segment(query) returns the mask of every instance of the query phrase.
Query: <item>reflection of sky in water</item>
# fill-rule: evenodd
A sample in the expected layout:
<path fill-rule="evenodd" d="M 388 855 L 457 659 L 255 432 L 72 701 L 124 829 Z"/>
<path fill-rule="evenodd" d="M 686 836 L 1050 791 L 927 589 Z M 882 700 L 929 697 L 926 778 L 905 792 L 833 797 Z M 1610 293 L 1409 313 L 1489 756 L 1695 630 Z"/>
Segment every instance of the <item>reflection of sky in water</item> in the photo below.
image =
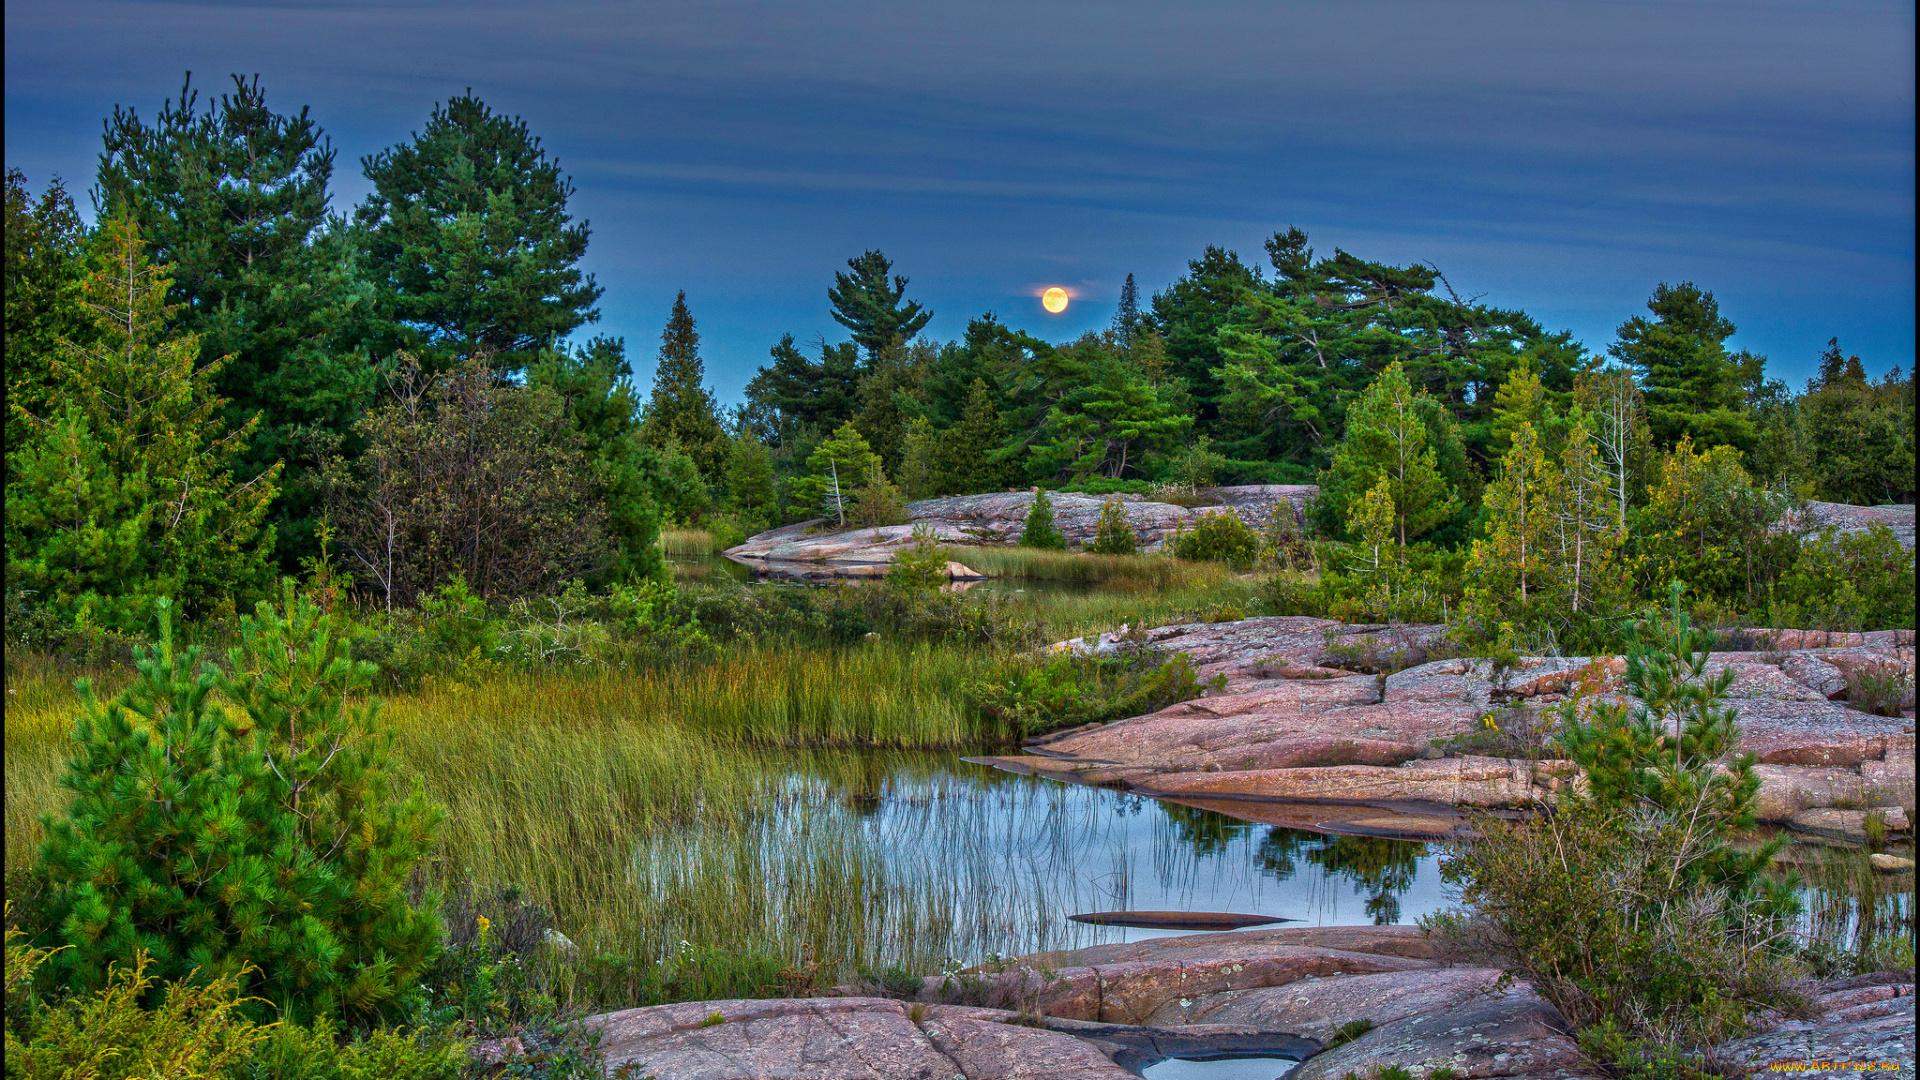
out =
<path fill-rule="evenodd" d="M 1289 1073 L 1297 1064 L 1289 1059 L 1241 1059 L 1206 1061 L 1168 1059 L 1145 1068 L 1143 1075 L 1147 1080 L 1274 1080 Z"/>
<path fill-rule="evenodd" d="M 1259 914 L 1298 920 L 1294 925 L 1343 925 L 1408 922 L 1445 906 L 1435 857 L 1419 844 L 1363 837 L 1335 837 L 1239 821 L 1219 814 L 1113 791 L 1000 773 L 949 758 L 936 768 L 923 755 L 917 768 L 869 770 L 852 797 L 843 784 L 797 774 L 790 781 L 790 810 L 771 816 L 763 839 L 768 855 L 829 836 L 855 843 L 873 856 L 888 883 L 947 910 L 925 916 L 969 928 L 956 936 L 978 952 L 1003 955 L 1163 936 L 1172 932 L 1079 924 L 1065 918 L 1074 913 L 1109 910 L 1213 911 Z"/>

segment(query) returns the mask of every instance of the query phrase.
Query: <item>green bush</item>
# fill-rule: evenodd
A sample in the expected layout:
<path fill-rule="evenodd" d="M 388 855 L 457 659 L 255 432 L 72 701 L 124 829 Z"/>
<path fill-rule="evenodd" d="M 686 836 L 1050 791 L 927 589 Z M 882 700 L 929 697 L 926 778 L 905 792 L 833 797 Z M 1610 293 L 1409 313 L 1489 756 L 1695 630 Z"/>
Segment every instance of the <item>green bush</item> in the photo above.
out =
<path fill-rule="evenodd" d="M 1867 530 L 1843 534 L 1831 527 L 1803 541 L 1790 568 L 1773 586 L 1767 623 L 1774 626 L 1850 631 L 1915 627 L 1914 552 L 1903 548 L 1890 528 L 1878 523 Z"/>
<path fill-rule="evenodd" d="M 1104 501 L 1096 529 L 1096 535 L 1093 543 L 1087 545 L 1086 550 L 1091 553 L 1113 555 L 1131 555 L 1137 553 L 1138 544 L 1122 500 L 1115 498 Z"/>
<path fill-rule="evenodd" d="M 147 952 L 159 979 L 250 977 L 242 984 L 294 1018 L 328 1014 L 370 1019 L 407 1007 L 409 992 L 440 945 L 438 919 L 407 904 L 406 878 L 433 840 L 442 813 L 418 790 L 398 797 L 388 777 L 393 734 L 377 723 L 378 701 L 361 700 L 373 677 L 372 665 L 354 662 L 320 610 L 286 585 L 283 612 L 263 603 L 241 624 L 242 644 L 229 653 L 230 673 L 202 663 L 199 650 L 174 651 L 169 606 L 162 604 L 159 644 L 140 652 L 132 685 L 107 703 L 82 682 L 83 705 L 64 782 L 76 795 L 65 818 L 49 818 L 37 868 L 47 881 L 40 943 L 63 946 L 45 965 L 47 975 L 74 992 L 107 986 L 112 966 Z"/>
<path fill-rule="evenodd" d="M 1008 662 L 996 674 L 964 688 L 969 704 L 1010 737 L 1020 738 L 1094 722 L 1103 722 L 1148 713 L 1201 695 L 1208 687 L 1198 677 L 1187 654 L 1163 656 L 1138 650 L 1119 655 L 1083 656 L 1063 652 L 1044 659 L 1021 658 Z"/>
<path fill-rule="evenodd" d="M 1671 612 L 1654 627 L 1641 627 L 1642 644 L 1629 655 L 1626 682 L 1633 706 L 1577 699 L 1564 705 L 1556 738 L 1563 753 L 1587 772 L 1588 794 L 1563 786 L 1556 812 L 1534 820 L 1479 822 L 1479 838 L 1453 844 L 1442 864 L 1443 879 L 1460 887 L 1465 910 L 1427 921 L 1467 954 L 1485 956 L 1523 977 L 1579 1030 L 1610 1025 L 1625 1037 L 1660 1046 L 1694 1050 L 1743 1032 L 1757 1013 L 1795 1004 L 1791 984 L 1800 973 L 1787 942 L 1798 904 L 1793 885 L 1762 876 L 1781 839 L 1742 852 L 1729 843 L 1735 830 L 1750 822 L 1758 784 L 1748 755 L 1716 768 L 1737 739 L 1736 713 L 1722 703 L 1731 675 L 1706 679 L 1705 636 L 1690 626 L 1674 591 Z"/>
<path fill-rule="evenodd" d="M 896 588 L 921 589 L 937 589 L 949 582 L 948 554 L 931 528 L 923 524 L 916 525 L 913 533 L 914 545 L 898 553 L 886 576 L 887 583 Z"/>
<path fill-rule="evenodd" d="M 1022 534 L 1018 542 L 1020 546 L 1048 550 L 1067 550 L 1067 541 L 1055 525 L 1051 501 L 1045 490 L 1036 490 L 1028 515 L 1025 520 Z"/>
<path fill-rule="evenodd" d="M 1194 523 L 1191 529 L 1180 529 L 1172 541 L 1174 552 L 1180 558 L 1196 561 L 1218 561 L 1237 568 L 1248 568 L 1259 559 L 1262 547 L 1260 535 L 1239 518 L 1233 511 L 1204 512 Z"/>

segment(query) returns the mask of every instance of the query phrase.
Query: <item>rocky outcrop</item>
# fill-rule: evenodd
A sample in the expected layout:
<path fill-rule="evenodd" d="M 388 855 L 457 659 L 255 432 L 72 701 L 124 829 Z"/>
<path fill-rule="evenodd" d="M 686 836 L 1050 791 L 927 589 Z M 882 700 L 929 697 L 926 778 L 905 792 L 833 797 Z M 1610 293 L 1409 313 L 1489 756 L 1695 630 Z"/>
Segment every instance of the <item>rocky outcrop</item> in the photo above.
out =
<path fill-rule="evenodd" d="M 759 534 L 723 554 L 763 573 L 807 577 L 859 577 L 883 573 L 899 550 L 912 545 L 914 527 L 930 530 L 944 543 L 955 545 L 1015 544 L 1035 497 L 1029 490 L 916 501 L 907 505 L 910 524 L 872 529 L 827 531 L 819 518 Z M 1318 488 L 1308 485 L 1254 485 L 1198 489 L 1195 497 L 1209 504 L 1192 508 L 1151 501 L 1135 495 L 1100 496 L 1050 492 L 1057 527 L 1074 546 L 1092 541 L 1101 509 L 1109 497 L 1122 500 L 1140 546 L 1154 551 L 1181 526 L 1189 525 L 1205 512 L 1231 511 L 1257 528 L 1264 525 L 1275 507 L 1283 505 L 1297 517 Z"/>
<path fill-rule="evenodd" d="M 1498 969 L 1453 965 L 1415 926 L 1270 929 L 1196 935 L 1033 955 L 925 982 L 916 1002 L 866 996 L 856 990 L 823 999 L 706 1002 L 628 1010 L 582 1020 L 599 1033 L 610 1071 L 629 1065 L 635 1075 L 718 1080 L 778 1076 L 801 1080 L 873 1078 L 1116 1080 L 1164 1058 L 1266 1053 L 1305 1060 L 1291 1075 L 1306 1080 L 1335 1080 L 1397 1066 L 1419 1077 L 1446 1068 L 1466 1078 L 1587 1077 L 1598 1073 L 1579 1053 L 1561 1016 L 1524 983 L 1504 982 Z M 1815 999 L 1814 1019 L 1763 1018 L 1761 1033 L 1720 1048 L 1720 1060 L 1761 1073 L 1774 1060 L 1890 1061 L 1913 1067 L 1912 977 L 1886 973 L 1827 985 Z"/>
<path fill-rule="evenodd" d="M 1867 507 L 1815 501 L 1807 503 L 1805 521 L 1795 523 L 1805 529 L 1815 530 L 1830 526 L 1835 527 L 1841 534 L 1864 531 L 1875 525 L 1885 525 L 1891 529 L 1903 547 L 1913 551 L 1915 544 L 1915 507 L 1911 504 L 1893 504 Z"/>
<path fill-rule="evenodd" d="M 1539 715 L 1577 692 L 1618 700 L 1625 664 L 1615 657 L 1523 658 L 1509 670 L 1494 669 L 1487 660 L 1431 658 L 1442 642 L 1442 626 L 1354 626 L 1311 617 L 1261 617 L 1230 623 L 1170 626 L 1059 643 L 1053 648 L 1098 654 L 1137 648 L 1188 654 L 1202 679 L 1222 678 L 1223 689 L 1148 715 L 1038 739 L 1018 758 L 975 759 L 987 764 L 1084 783 L 1114 786 L 1211 807 L 1299 802 L 1322 804 L 1308 812 L 1322 821 L 1364 821 L 1353 803 L 1389 811 L 1371 831 L 1387 835 L 1433 835 L 1424 828 L 1394 829 L 1407 804 L 1518 808 L 1548 802 L 1577 776 L 1569 763 L 1490 756 L 1487 748 L 1503 745 L 1485 721 L 1492 714 L 1524 729 L 1517 710 Z M 1881 716 L 1850 706 L 1848 672 L 1870 669 L 1914 680 L 1913 632 L 1889 631 L 1851 635 L 1843 646 L 1713 653 L 1707 674 L 1734 673 L 1728 696 L 1740 712 L 1741 751 L 1756 754 L 1761 784 L 1759 819 L 1800 828 L 1813 819 L 1796 815 L 1837 804 L 1913 807 L 1914 722 L 1910 704 L 1905 716 Z M 1741 631 L 1745 637 L 1785 636 L 1789 631 Z M 1426 821 L 1447 821 L 1427 810 Z"/>

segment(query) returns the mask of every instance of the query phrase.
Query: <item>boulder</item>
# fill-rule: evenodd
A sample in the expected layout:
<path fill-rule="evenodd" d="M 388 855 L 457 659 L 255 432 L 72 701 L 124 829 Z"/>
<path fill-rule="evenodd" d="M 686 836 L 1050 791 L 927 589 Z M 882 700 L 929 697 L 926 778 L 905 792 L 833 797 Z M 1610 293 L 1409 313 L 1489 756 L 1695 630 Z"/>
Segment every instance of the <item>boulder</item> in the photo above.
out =
<path fill-rule="evenodd" d="M 1788 827 L 1796 831 L 1848 842 L 1863 844 L 1870 840 L 1866 827 L 1867 811 L 1820 808 L 1798 811 L 1788 821 Z"/>
<path fill-rule="evenodd" d="M 1874 853 L 1869 856 L 1869 861 L 1873 868 L 1880 871 L 1895 873 L 1914 871 L 1915 863 L 1913 859 L 1885 853 Z"/>
<path fill-rule="evenodd" d="M 1382 1068 L 1400 1067 L 1418 1078 L 1443 1068 L 1469 1080 L 1498 1077 L 1591 1077 L 1599 1074 L 1579 1051 L 1557 1011 L 1524 986 L 1500 992 L 1460 998 L 1436 1012 L 1421 1011 L 1378 1026 L 1346 1044 L 1312 1057 L 1289 1074 L 1289 1080 L 1341 1080 L 1348 1075 L 1373 1076 Z"/>

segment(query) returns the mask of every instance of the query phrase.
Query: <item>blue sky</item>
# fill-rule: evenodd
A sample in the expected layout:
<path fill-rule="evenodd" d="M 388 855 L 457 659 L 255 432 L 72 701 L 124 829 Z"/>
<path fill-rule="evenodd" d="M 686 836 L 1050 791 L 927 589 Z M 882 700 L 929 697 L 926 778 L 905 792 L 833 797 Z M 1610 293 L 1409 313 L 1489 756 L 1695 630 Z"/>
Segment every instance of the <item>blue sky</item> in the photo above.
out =
<path fill-rule="evenodd" d="M 1876 373 L 1914 362 L 1914 6 L 1910 3 L 1552 2 L 1134 3 L 541 3 L 14 1 L 5 6 L 6 159 L 37 187 L 56 171 L 79 193 L 91 184 L 102 120 L 118 102 L 151 117 L 189 68 L 205 91 L 219 91 L 228 72 L 256 73 L 281 112 L 308 105 L 340 151 L 334 206 L 345 211 L 366 193 L 357 161 L 418 129 L 435 103 L 470 86 L 495 109 L 522 115 L 575 181 L 575 212 L 593 224 L 587 266 L 606 290 L 600 331 L 624 335 L 643 382 L 676 289 L 687 291 L 716 391 L 731 401 L 781 333 L 842 339 L 824 295 L 845 258 L 879 247 L 935 315 L 927 333 L 946 340 L 982 311 L 1056 341 L 1105 324 L 1127 272 L 1149 293 L 1165 286 L 1210 242 L 1263 263 L 1262 238 L 1291 224 L 1307 229 L 1318 252 L 1439 265 L 1460 292 L 1528 312 L 1601 351 L 1660 281 L 1691 280 L 1714 291 L 1739 331 L 1732 343 L 1769 356 L 1773 373 L 1798 385 L 1831 335 Z M 1064 315 L 1046 315 L 1037 294 L 1056 283 L 1077 295 Z"/>

